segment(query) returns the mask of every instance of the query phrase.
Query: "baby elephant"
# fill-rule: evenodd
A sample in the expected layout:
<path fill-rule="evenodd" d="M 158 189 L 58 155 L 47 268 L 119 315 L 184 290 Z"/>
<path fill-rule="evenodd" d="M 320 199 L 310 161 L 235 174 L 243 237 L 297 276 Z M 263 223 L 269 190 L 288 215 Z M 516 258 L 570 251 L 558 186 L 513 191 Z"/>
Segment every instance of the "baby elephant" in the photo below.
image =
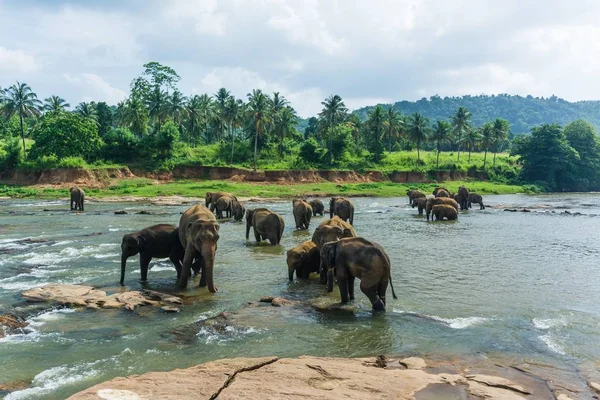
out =
<path fill-rule="evenodd" d="M 455 207 L 451 205 L 445 204 L 441 204 L 432 206 L 432 220 L 441 220 L 445 219 L 450 220 L 456 220 L 458 217 L 458 213 Z"/>
<path fill-rule="evenodd" d="M 248 209 L 246 213 L 246 239 L 249 239 L 250 228 L 253 227 L 256 241 L 259 242 L 264 239 L 268 239 L 272 246 L 280 243 L 284 228 L 284 221 L 280 215 L 265 208 Z"/>
<path fill-rule="evenodd" d="M 479 204 L 480 208 L 480 210 L 484 210 L 485 208 L 484 204 L 483 203 L 482 196 L 478 194 L 474 193 L 470 193 L 469 196 L 468 204 L 468 208 L 471 208 L 472 203 L 474 203 Z"/>
<path fill-rule="evenodd" d="M 296 225 L 296 229 L 303 230 L 309 228 L 311 218 L 313 213 L 312 206 L 307 202 L 303 200 L 298 199 L 294 199 L 292 203 L 293 205 L 293 213 Z"/>
<path fill-rule="evenodd" d="M 224 219 L 223 212 L 225 212 L 225 217 L 229 219 L 232 215 L 232 207 L 233 201 L 238 201 L 229 196 L 225 195 L 216 200 L 215 204 L 216 214 L 217 219 Z"/>
<path fill-rule="evenodd" d="M 231 211 L 234 221 L 240 221 L 243 219 L 245 212 L 245 207 L 239 201 L 235 200 L 233 200 L 231 204 Z"/>
<path fill-rule="evenodd" d="M 77 210 L 84 211 L 84 206 L 85 194 L 84 190 L 77 187 L 72 187 L 69 189 L 70 193 L 70 210 Z"/>
<path fill-rule="evenodd" d="M 122 252 L 121 259 L 121 273 L 120 284 L 123 285 L 127 259 L 140 253 L 140 266 L 141 280 L 146 282 L 150 261 L 154 258 L 169 258 L 177 270 L 177 276 L 179 277 L 184 256 L 184 250 L 179 239 L 178 229 L 175 225 L 165 224 L 158 224 L 133 233 L 124 235 L 122 241 L 121 248 Z M 200 269 L 199 264 L 192 267 L 197 274 Z"/>
<path fill-rule="evenodd" d="M 327 291 L 332 292 L 334 275 L 337 279 L 341 297 L 342 303 L 346 303 L 354 299 L 354 278 L 360 278 L 360 289 L 370 300 L 374 311 L 385 311 L 386 303 L 386 293 L 388 282 L 391 286 L 393 298 L 397 299 L 392 282 L 390 267 L 390 259 L 381 246 L 375 243 L 360 237 L 339 239 L 339 241 L 325 243 L 321 249 L 321 267 L 327 271 Z"/>
<path fill-rule="evenodd" d="M 318 199 L 314 199 L 309 202 L 310 206 L 311 205 L 313 213 L 313 216 L 316 216 L 318 214 L 323 217 L 324 211 L 324 204 Z"/>
<path fill-rule="evenodd" d="M 308 279 L 311 273 L 319 272 L 320 260 L 319 250 L 314 242 L 310 241 L 306 241 L 287 252 L 287 260 L 289 280 L 293 281 L 294 270 L 298 279 Z"/>

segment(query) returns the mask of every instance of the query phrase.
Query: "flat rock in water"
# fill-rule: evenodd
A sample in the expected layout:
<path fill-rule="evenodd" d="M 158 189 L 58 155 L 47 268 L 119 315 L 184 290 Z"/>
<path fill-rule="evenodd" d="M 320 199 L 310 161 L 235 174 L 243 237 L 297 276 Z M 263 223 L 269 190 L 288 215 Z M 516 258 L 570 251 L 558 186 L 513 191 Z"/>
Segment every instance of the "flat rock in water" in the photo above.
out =
<path fill-rule="evenodd" d="M 126 211 L 122 210 L 117 210 L 119 211 L 115 211 L 114 214 L 117 215 L 124 215 L 129 214 Z"/>
<path fill-rule="evenodd" d="M 400 360 L 399 363 L 404 366 L 408 369 L 424 369 L 427 365 L 425 361 L 421 358 L 415 357 L 411 357 Z"/>
<path fill-rule="evenodd" d="M 21 330 L 29 325 L 29 323 L 13 315 L 7 314 L 5 315 L 0 315 L 0 338 L 2 338 L 9 334 L 13 334 L 21 331 Z"/>

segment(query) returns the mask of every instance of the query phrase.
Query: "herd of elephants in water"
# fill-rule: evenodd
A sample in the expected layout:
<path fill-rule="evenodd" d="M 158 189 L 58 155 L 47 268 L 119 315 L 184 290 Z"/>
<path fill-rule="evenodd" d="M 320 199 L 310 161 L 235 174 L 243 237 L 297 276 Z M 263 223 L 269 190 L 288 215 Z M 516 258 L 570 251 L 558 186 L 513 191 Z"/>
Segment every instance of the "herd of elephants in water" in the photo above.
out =
<path fill-rule="evenodd" d="M 279 245 L 284 229 L 284 220 L 279 214 L 266 208 L 245 209 L 234 194 L 223 192 L 206 192 L 205 205 L 199 204 L 192 206 L 182 214 L 178 226 L 170 224 L 157 224 L 123 236 L 121 247 L 121 271 L 120 284 L 123 286 L 127 259 L 138 254 L 140 258 L 141 281 L 146 281 L 150 262 L 153 258 L 169 258 L 177 270 L 177 284 L 181 289 L 186 288 L 192 271 L 200 276 L 199 288 L 206 286 L 212 294 L 218 290 L 215 285 L 213 274 L 219 231 L 218 219 L 231 218 L 237 222 L 246 217 L 246 240 L 252 227 L 256 242 L 268 240 L 271 245 Z M 391 286 L 393 298 L 397 299 L 392 283 L 389 256 L 380 245 L 357 235 L 354 226 L 354 206 L 351 200 L 343 197 L 331 197 L 329 204 L 329 219 L 322 221 L 313 233 L 312 238 L 287 251 L 288 280 L 293 281 L 295 271 L 297 279 L 308 279 L 311 273 L 319 273 L 321 284 L 326 284 L 328 293 L 333 291 L 334 281 L 338 283 L 342 305 L 354 299 L 354 282 L 357 277 L 360 281 L 360 289 L 369 299 L 374 311 L 385 311 L 387 286 Z M 418 190 L 409 190 L 407 194 L 412 207 L 417 209 L 421 216 L 424 210 L 428 220 L 457 220 L 459 210 L 465 210 L 476 204 L 485 209 L 481 195 L 472 193 L 462 185 L 455 194 L 442 187 L 437 187 L 429 196 Z M 293 199 L 292 204 L 296 230 L 308 230 L 312 217 L 326 213 L 324 204 L 318 199 L 311 200 Z M 71 199 L 70 204 L 71 210 L 84 211 L 85 192 L 81 189 L 73 186 L 70 190 Z"/>

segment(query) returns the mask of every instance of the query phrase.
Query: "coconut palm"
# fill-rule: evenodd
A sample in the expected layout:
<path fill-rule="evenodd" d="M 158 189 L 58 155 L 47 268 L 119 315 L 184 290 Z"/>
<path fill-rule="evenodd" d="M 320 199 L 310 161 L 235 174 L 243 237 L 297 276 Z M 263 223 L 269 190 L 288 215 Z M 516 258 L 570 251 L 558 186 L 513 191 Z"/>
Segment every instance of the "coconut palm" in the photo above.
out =
<path fill-rule="evenodd" d="M 508 136 L 510 129 L 510 123 L 506 120 L 498 118 L 493 122 L 492 132 L 494 144 L 493 150 L 494 149 L 493 165 L 495 165 L 496 154 L 499 148 L 504 141 Z"/>
<path fill-rule="evenodd" d="M 350 114 L 350 116 L 349 114 L 344 122 L 344 125 L 349 129 L 355 141 L 355 144 L 358 145 L 362 124 L 359 116 L 355 114 Z"/>
<path fill-rule="evenodd" d="M 143 102 L 139 96 L 131 96 L 125 103 L 122 112 L 122 116 L 120 120 L 120 123 L 130 128 L 131 131 L 136 134 L 141 136 L 147 132 L 149 116 L 148 117 L 148 112 Z"/>
<path fill-rule="evenodd" d="M 227 100 L 225 105 L 224 114 L 225 119 L 227 122 L 228 128 L 230 132 L 231 142 L 231 158 L 230 163 L 233 164 L 234 153 L 235 135 L 235 130 L 239 125 L 241 121 L 241 115 L 243 108 L 243 102 L 239 99 L 235 99 L 235 96 L 230 96 Z"/>
<path fill-rule="evenodd" d="M 149 93 L 146 99 L 146 106 L 148 110 L 148 114 L 151 119 L 154 120 L 156 133 L 160 130 L 163 121 L 168 109 L 169 97 L 167 92 L 160 89 L 160 86 L 156 85 Z"/>
<path fill-rule="evenodd" d="M 278 92 L 274 92 L 270 104 L 271 102 L 271 108 L 274 114 L 278 113 L 282 110 L 289 105 L 289 101 L 283 96 Z"/>
<path fill-rule="evenodd" d="M 489 123 L 485 123 L 481 129 L 481 146 L 484 150 L 484 169 L 486 166 L 487 153 L 490 147 L 494 144 L 493 127 L 492 122 L 487 122 Z"/>
<path fill-rule="evenodd" d="M 208 144 L 212 143 L 209 127 L 216 119 L 218 114 L 215 103 L 212 97 L 207 94 L 203 94 L 198 97 L 198 110 L 202 123 L 204 126 L 205 138 L 205 142 Z"/>
<path fill-rule="evenodd" d="M 43 110 L 44 110 L 48 113 L 53 114 L 57 114 L 64 111 L 71 106 L 62 98 L 56 95 L 52 95 L 44 100 Z"/>
<path fill-rule="evenodd" d="M 407 132 L 409 139 L 416 144 L 418 155 L 418 162 L 420 162 L 420 147 L 423 142 L 427 140 L 427 136 L 429 127 L 429 123 L 428 119 L 419 113 L 414 113 L 411 117 L 409 121 Z"/>
<path fill-rule="evenodd" d="M 383 151 L 383 147 L 381 143 L 382 135 L 384 131 L 386 119 L 386 113 L 383 108 L 379 105 L 378 105 L 368 113 L 366 124 L 367 124 L 372 135 L 370 148 L 375 155 L 375 162 L 379 163 L 381 155 Z"/>
<path fill-rule="evenodd" d="M 291 135 L 295 131 L 295 127 L 297 123 L 297 116 L 295 111 L 291 106 L 286 106 L 273 115 L 275 116 L 274 126 L 275 134 L 279 136 L 280 140 L 279 149 L 279 157 L 282 158 L 283 152 L 283 142 L 285 137 Z"/>
<path fill-rule="evenodd" d="M 436 142 L 436 148 L 437 152 L 436 159 L 436 168 L 439 168 L 439 158 L 441 149 L 441 145 L 444 141 L 448 140 L 449 134 L 452 128 L 452 126 L 446 121 L 440 121 L 438 120 L 434 126 L 431 139 Z"/>
<path fill-rule="evenodd" d="M 462 139 L 462 135 L 467 133 L 470 125 L 471 114 L 466 107 L 460 106 L 456 113 L 452 118 L 452 123 L 457 140 L 458 150 L 458 156 L 457 160 L 460 161 L 460 147 Z"/>
<path fill-rule="evenodd" d="M 331 95 L 322 102 L 323 108 L 319 114 L 324 132 L 329 133 L 329 151 L 332 162 L 333 160 L 333 133 L 335 128 L 345 117 L 348 112 L 348 110 L 342 99 L 339 95 Z"/>
<path fill-rule="evenodd" d="M 268 126 L 271 122 L 271 117 L 269 111 L 269 98 L 259 89 L 255 89 L 250 93 L 248 95 L 248 105 L 247 112 L 253 129 L 255 134 L 254 143 L 254 160 L 253 164 L 254 170 L 256 170 L 257 160 L 258 141 L 259 137 L 264 134 Z"/>
<path fill-rule="evenodd" d="M 476 146 L 479 144 L 481 137 L 480 129 L 479 129 L 475 127 L 471 127 L 467 132 L 466 136 L 465 137 L 465 143 L 468 150 L 468 162 L 472 161 L 471 160 L 471 152 L 475 150 Z"/>
<path fill-rule="evenodd" d="M 95 103 L 91 102 L 80 102 L 75 109 L 75 113 L 85 118 L 88 118 L 92 120 L 97 123 L 97 121 L 98 117 L 96 108 Z"/>
<path fill-rule="evenodd" d="M 187 99 L 179 90 L 175 89 L 171 95 L 168 102 L 167 107 L 168 113 L 172 118 L 175 123 L 179 128 L 180 132 L 182 131 L 183 121 L 185 116 L 186 108 L 185 106 Z"/>
<path fill-rule="evenodd" d="M 215 121 L 216 123 L 219 141 L 223 138 L 226 127 L 225 109 L 227 101 L 231 96 L 230 92 L 224 88 L 220 88 L 215 95 L 215 101 L 217 109 L 217 117 L 222 121 Z"/>
<path fill-rule="evenodd" d="M 37 97 L 37 96 L 27 84 L 18 82 L 14 85 L 13 85 L 0 94 L 0 104 L 2 104 L 1 112 L 6 120 L 10 120 L 11 117 L 16 114 L 19 116 L 24 155 L 26 159 L 26 150 L 24 134 L 24 117 L 35 117 L 40 115 L 41 101 Z"/>
<path fill-rule="evenodd" d="M 387 132 L 388 140 L 388 151 L 391 152 L 392 150 L 392 143 L 393 139 L 399 137 L 402 130 L 404 121 L 402 119 L 400 114 L 391 106 L 388 110 L 386 114 L 385 127 Z"/>

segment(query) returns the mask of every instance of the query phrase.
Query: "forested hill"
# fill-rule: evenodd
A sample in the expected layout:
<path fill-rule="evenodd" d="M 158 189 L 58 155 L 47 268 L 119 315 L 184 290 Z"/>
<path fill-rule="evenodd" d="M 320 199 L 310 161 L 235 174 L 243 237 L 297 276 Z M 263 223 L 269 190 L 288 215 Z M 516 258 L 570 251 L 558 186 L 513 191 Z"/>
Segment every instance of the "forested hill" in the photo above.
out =
<path fill-rule="evenodd" d="M 600 101 L 591 101 L 569 102 L 554 96 L 549 98 L 527 97 L 502 94 L 491 96 L 486 95 L 455 97 L 444 97 L 434 96 L 428 99 L 424 98 L 416 102 L 406 101 L 401 101 L 394 104 L 394 108 L 406 115 L 418 112 L 429 118 L 431 123 L 442 119 L 450 120 L 450 116 L 456 113 L 459 106 L 466 106 L 472 115 L 472 121 L 476 127 L 499 117 L 508 120 L 511 125 L 511 131 L 515 134 L 528 133 L 532 127 L 545 123 L 558 123 L 564 125 L 576 119 L 584 119 L 600 130 Z M 354 111 L 362 120 L 366 119 L 367 113 L 375 106 L 369 106 Z M 388 103 L 384 108 L 390 108 Z"/>

